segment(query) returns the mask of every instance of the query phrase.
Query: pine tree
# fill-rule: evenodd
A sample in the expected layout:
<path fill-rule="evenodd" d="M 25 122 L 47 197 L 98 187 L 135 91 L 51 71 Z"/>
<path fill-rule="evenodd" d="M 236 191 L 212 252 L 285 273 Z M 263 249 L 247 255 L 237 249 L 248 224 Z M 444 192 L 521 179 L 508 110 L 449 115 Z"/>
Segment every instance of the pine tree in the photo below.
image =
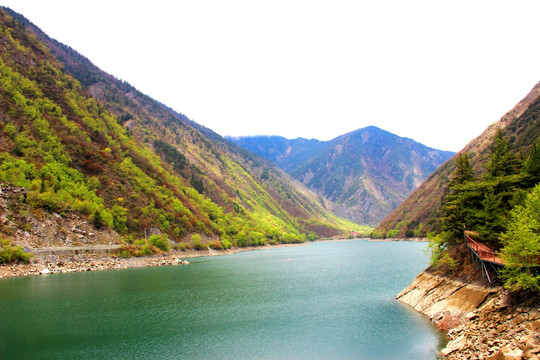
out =
<path fill-rule="evenodd" d="M 449 235 L 445 237 L 451 245 L 461 242 L 463 228 L 469 228 L 475 223 L 474 219 L 476 219 L 475 210 L 478 207 L 473 205 L 479 203 L 479 193 L 478 193 L 473 170 L 466 152 L 458 155 L 456 162 L 456 167 L 452 175 L 452 179 L 449 184 L 449 191 L 446 196 L 443 208 L 444 217 L 442 219 L 442 229 Z"/>
<path fill-rule="evenodd" d="M 511 151 L 509 142 L 505 139 L 503 131 L 499 128 L 498 128 L 493 140 L 491 147 L 491 158 L 486 166 L 487 171 L 486 178 L 496 178 L 501 176 L 512 175 L 516 174 L 519 164 L 518 159 L 514 152 Z"/>
<path fill-rule="evenodd" d="M 468 153 L 459 153 L 456 162 L 456 168 L 453 173 L 453 177 L 449 185 L 451 187 L 459 184 L 463 184 L 469 181 L 474 180 L 474 172 L 472 167 L 469 161 Z"/>
<path fill-rule="evenodd" d="M 100 229 L 104 227 L 105 223 L 100 210 L 96 210 L 93 215 L 93 224 L 96 229 Z"/>
<path fill-rule="evenodd" d="M 479 222 L 475 229 L 479 234 L 483 242 L 492 248 L 497 249 L 499 246 L 499 236 L 506 228 L 506 220 L 505 216 L 507 212 L 506 206 L 503 206 L 503 198 L 502 194 L 496 194 L 493 188 L 487 188 L 482 203 L 482 208 L 478 213 L 478 218 Z"/>
<path fill-rule="evenodd" d="M 527 159 L 524 164 L 524 169 L 523 169 L 525 173 L 528 177 L 528 183 L 533 186 L 540 182 L 540 139 L 535 143 L 534 143 L 528 158 Z"/>

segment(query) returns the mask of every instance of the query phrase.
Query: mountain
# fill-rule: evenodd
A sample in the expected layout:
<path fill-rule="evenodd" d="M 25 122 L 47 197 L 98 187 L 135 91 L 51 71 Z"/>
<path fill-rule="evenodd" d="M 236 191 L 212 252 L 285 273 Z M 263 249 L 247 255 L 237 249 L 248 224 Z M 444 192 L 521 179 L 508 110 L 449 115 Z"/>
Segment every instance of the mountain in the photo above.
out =
<path fill-rule="evenodd" d="M 12 237 L 30 247 L 41 246 L 40 239 L 30 241 L 22 235 L 25 229 L 29 239 L 34 239 L 34 229 L 24 223 L 42 217 L 43 211 L 68 218 L 74 215 L 87 219 L 97 228 L 113 228 L 119 235 L 118 240 L 131 241 L 148 231 L 166 234 L 174 243 L 188 242 L 194 233 L 202 234 L 204 241 L 220 241 L 224 245 L 241 246 L 271 242 L 303 241 L 308 238 L 343 234 L 358 227 L 337 217 L 325 209 L 325 201 L 292 179 L 272 163 L 242 149 L 121 81 L 102 71 L 76 51 L 50 38 L 25 18 L 9 9 L 2 8 L 0 14 L 0 183 L 22 189 L 22 195 L 9 216 L 11 223 L 0 228 L 1 236 Z M 55 241 L 62 242 L 60 235 Z"/>
<path fill-rule="evenodd" d="M 305 139 L 303 138 L 289 139 L 279 136 L 266 136 L 255 136 L 227 137 L 227 139 L 244 148 L 266 159 L 271 161 L 280 167 L 284 171 L 289 172 L 295 169 L 298 165 L 306 162 L 327 146 L 326 142 L 315 139 Z"/>
<path fill-rule="evenodd" d="M 441 219 L 442 213 L 441 209 L 452 173 L 456 167 L 455 163 L 459 154 L 468 153 L 473 170 L 478 175 L 485 173 L 485 167 L 489 158 L 490 148 L 494 134 L 499 128 L 503 130 L 515 153 L 527 153 L 540 135 L 540 82 L 514 107 L 498 121 L 489 126 L 482 134 L 470 142 L 457 154 L 440 167 L 394 211 L 380 223 L 373 233 L 375 237 L 393 237 L 424 236 L 429 232 L 438 232 L 441 228 Z"/>
<path fill-rule="evenodd" d="M 369 126 L 338 137 L 330 141 L 308 140 L 302 138 L 290 140 L 280 137 L 248 137 L 230 138 L 230 140 L 247 149 L 274 162 L 281 168 L 315 192 L 325 197 L 332 202 L 334 213 L 361 224 L 377 224 L 403 201 L 428 176 L 441 164 L 453 155 L 453 153 L 429 148 L 410 139 L 400 137 L 373 126 Z"/>

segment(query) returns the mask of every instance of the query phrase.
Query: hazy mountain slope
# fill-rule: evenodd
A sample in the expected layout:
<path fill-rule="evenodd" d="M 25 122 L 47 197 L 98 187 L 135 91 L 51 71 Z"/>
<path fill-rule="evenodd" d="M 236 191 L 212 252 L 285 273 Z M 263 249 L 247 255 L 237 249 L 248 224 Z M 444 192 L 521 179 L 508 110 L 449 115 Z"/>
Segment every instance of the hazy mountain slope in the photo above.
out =
<path fill-rule="evenodd" d="M 227 137 L 234 143 L 276 164 L 282 169 L 287 172 L 293 171 L 299 164 L 303 164 L 320 152 L 329 144 L 321 140 L 300 138 L 294 139 L 289 139 L 279 136 L 245 136 L 243 137 Z"/>
<path fill-rule="evenodd" d="M 319 194 L 323 195 L 332 202 L 334 212 L 361 224 L 376 224 L 394 209 L 430 174 L 454 153 L 431 149 L 410 139 L 402 138 L 375 127 L 367 127 L 341 136 L 330 141 L 324 142 L 303 139 L 289 140 L 277 137 L 230 138 L 236 143 L 275 162 L 291 175 Z"/>
<path fill-rule="evenodd" d="M 398 236 L 402 237 L 417 235 L 424 236 L 428 232 L 436 231 L 440 229 L 441 208 L 450 177 L 455 168 L 456 154 L 436 171 L 393 212 L 381 222 L 374 232 L 374 236 Z M 528 95 L 498 121 L 491 125 L 479 136 L 466 145 L 459 153 L 468 152 L 471 164 L 477 175 L 482 174 L 489 155 L 489 147 L 497 128 L 503 129 L 507 137 L 513 145 L 516 152 L 520 149 L 526 152 L 536 140 L 540 134 L 540 82 L 532 89 Z"/>
<path fill-rule="evenodd" d="M 18 20 L 13 19 L 0 10 L 0 46 L 2 81 L 0 97 L 0 181 L 9 182 L 27 189 L 25 200 L 34 207 L 61 213 L 76 212 L 89 217 L 98 226 L 110 226 L 122 234 L 141 234 L 146 228 L 156 228 L 178 241 L 193 232 L 249 243 L 253 240 L 268 241 L 283 241 L 282 234 L 288 234 L 286 242 L 313 233 L 324 236 L 340 233 L 351 226 L 327 212 L 316 195 L 292 183 L 289 177 L 265 160 L 246 158 L 240 151 L 230 152 L 231 145 L 222 139 L 209 139 L 186 118 L 95 67 L 85 58 L 71 49 L 51 39 L 21 16 L 11 12 Z M 82 82 L 83 86 L 68 74 L 75 76 Z"/>

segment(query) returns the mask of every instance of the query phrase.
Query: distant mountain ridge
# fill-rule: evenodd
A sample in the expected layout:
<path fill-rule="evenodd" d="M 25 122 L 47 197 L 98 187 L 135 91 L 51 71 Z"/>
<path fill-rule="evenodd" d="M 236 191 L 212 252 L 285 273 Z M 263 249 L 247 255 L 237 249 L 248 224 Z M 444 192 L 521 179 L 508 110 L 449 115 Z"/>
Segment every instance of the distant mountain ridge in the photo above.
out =
<path fill-rule="evenodd" d="M 263 136 L 252 136 L 226 137 L 227 139 L 248 150 L 266 159 L 271 161 L 277 165 L 283 170 L 287 172 L 293 170 L 298 164 L 306 162 L 317 153 L 327 146 L 327 142 L 322 141 L 315 139 L 308 139 L 302 138 L 290 139 L 280 136 Z"/>
<path fill-rule="evenodd" d="M 440 165 L 455 153 L 432 149 L 408 138 L 402 138 L 372 125 L 343 135 L 329 141 L 309 140 L 301 138 L 290 140 L 277 136 L 229 137 L 231 141 L 273 162 L 308 187 L 332 202 L 333 212 L 361 224 L 377 224 L 394 209 Z"/>

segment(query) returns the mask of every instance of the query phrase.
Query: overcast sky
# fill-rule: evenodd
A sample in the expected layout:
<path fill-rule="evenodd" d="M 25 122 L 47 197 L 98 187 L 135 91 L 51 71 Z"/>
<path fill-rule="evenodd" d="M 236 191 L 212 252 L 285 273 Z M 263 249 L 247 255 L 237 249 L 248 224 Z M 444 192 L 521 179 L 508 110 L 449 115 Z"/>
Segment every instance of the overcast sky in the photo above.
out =
<path fill-rule="evenodd" d="M 414 1 L 392 0 L 354 1 L 238 0 L 146 1 L 0 0 L 1 4 L 21 13 L 49 35 L 79 51 L 102 69 L 128 82 L 145 93 L 222 135 L 280 135 L 290 138 L 301 137 L 327 140 L 362 127 L 373 125 L 439 149 L 458 151 L 523 98 L 540 79 L 540 48 L 538 44 L 540 1 L 440 1 L 436 0 Z"/>

